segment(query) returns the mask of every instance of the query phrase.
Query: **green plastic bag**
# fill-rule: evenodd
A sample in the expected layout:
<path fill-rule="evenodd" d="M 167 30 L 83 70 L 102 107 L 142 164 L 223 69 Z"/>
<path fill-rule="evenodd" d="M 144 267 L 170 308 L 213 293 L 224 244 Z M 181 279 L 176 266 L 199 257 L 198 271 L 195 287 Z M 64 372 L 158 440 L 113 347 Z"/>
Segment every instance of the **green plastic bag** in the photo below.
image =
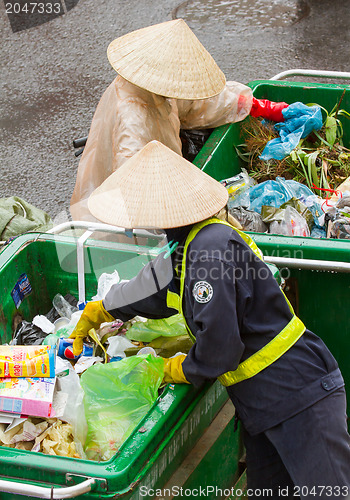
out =
<path fill-rule="evenodd" d="M 130 340 L 145 342 L 150 342 L 154 339 L 160 337 L 173 337 L 187 334 L 186 327 L 183 318 L 179 313 L 168 318 L 160 319 L 149 319 L 145 322 L 135 322 L 125 335 Z"/>
<path fill-rule="evenodd" d="M 132 432 L 136 426 L 147 413 L 158 396 L 158 390 L 164 375 L 164 362 L 162 358 L 149 354 L 125 358 L 116 362 L 95 365 L 87 369 L 81 377 L 81 384 L 84 391 L 84 406 L 88 429 L 84 448 L 88 459 L 95 460 L 109 460 L 116 452 L 124 441 Z"/>

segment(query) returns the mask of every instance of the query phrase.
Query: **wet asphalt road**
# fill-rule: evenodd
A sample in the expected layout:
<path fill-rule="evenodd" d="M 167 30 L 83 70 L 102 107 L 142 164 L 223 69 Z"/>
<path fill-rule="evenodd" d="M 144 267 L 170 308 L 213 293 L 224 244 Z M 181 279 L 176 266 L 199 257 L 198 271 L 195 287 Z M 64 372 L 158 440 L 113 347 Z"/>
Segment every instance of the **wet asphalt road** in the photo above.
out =
<path fill-rule="evenodd" d="M 244 83 L 256 79 L 266 79 L 286 69 L 302 68 L 350 71 L 350 0 L 188 0 L 184 2 L 177 0 L 80 0 L 76 7 L 52 21 L 30 29 L 13 33 L 6 15 L 4 3 L 0 3 L 0 81 L 1 85 L 0 104 L 0 164 L 1 172 L 0 197 L 18 196 L 45 210 L 56 220 L 67 212 L 74 184 L 78 161 L 74 155 L 71 139 L 86 135 L 96 106 L 102 93 L 116 75 L 106 58 L 106 49 L 111 40 L 132 30 L 178 17 L 183 17 L 215 59 L 227 77 Z"/>

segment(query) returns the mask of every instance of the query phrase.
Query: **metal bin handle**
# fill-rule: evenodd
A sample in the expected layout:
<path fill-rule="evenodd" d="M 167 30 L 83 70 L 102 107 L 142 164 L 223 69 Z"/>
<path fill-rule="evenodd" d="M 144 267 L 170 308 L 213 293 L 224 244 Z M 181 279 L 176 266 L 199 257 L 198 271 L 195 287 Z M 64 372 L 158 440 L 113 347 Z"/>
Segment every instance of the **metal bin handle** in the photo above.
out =
<path fill-rule="evenodd" d="M 282 72 L 269 79 L 272 80 L 281 80 L 293 76 L 304 76 L 324 78 L 345 79 L 350 79 L 350 72 L 346 72 L 330 71 L 323 70 L 301 69 L 291 69 Z"/>
<path fill-rule="evenodd" d="M 96 478 L 91 478 L 73 486 L 56 488 L 52 487 L 50 488 L 6 480 L 0 480 L 0 492 L 3 492 L 29 496 L 37 498 L 50 499 L 64 499 L 73 498 L 91 491 L 93 486 L 96 482 Z"/>
<path fill-rule="evenodd" d="M 78 303 L 78 308 L 83 308 L 85 304 L 85 281 L 84 258 L 84 245 L 87 239 L 96 231 L 102 231 L 112 233 L 122 234 L 126 236 L 135 235 L 133 236 L 147 237 L 151 237 L 155 239 L 162 240 L 165 235 L 155 235 L 144 229 L 133 229 L 129 231 L 121 227 L 96 222 L 82 221 L 67 221 L 54 227 L 46 233 L 53 234 L 58 234 L 66 230 L 75 228 L 78 229 L 85 229 L 85 232 L 77 239 L 77 258 L 78 280 L 78 292 L 79 296 Z"/>

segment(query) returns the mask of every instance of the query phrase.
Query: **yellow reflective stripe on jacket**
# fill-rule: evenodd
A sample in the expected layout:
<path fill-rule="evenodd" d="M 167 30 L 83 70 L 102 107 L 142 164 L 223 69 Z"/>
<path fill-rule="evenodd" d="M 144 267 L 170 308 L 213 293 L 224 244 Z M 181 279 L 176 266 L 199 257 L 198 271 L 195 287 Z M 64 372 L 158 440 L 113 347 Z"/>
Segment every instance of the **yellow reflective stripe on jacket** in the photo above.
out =
<path fill-rule="evenodd" d="M 229 386 L 254 376 L 269 366 L 282 356 L 302 335 L 305 331 L 305 326 L 298 317 L 294 315 L 290 322 L 286 326 L 283 330 L 266 345 L 254 354 L 242 362 L 241 362 L 236 370 L 228 372 L 218 377 L 218 380 L 225 386 Z"/>
<path fill-rule="evenodd" d="M 306 327 L 296 315 L 287 297 L 284 295 L 286 301 L 293 315 L 292 319 L 280 333 L 261 349 L 238 365 L 237 369 L 226 373 L 217 378 L 224 386 L 229 386 L 254 376 L 269 366 L 283 355 L 302 335 L 305 331 Z M 186 240 L 183 252 L 180 280 L 180 295 L 169 291 L 167 293 L 167 305 L 179 311 L 183 316 L 188 333 L 192 341 L 196 341 L 195 337 L 187 324 L 182 309 L 186 269 L 186 258 L 188 246 L 202 228 L 209 224 L 218 223 L 226 225 L 235 230 L 249 246 L 256 256 L 263 260 L 262 253 L 250 236 L 237 229 L 227 222 L 215 218 L 211 218 L 195 225 L 191 230 Z"/>
<path fill-rule="evenodd" d="M 168 290 L 167 293 L 166 302 L 167 300 L 167 307 L 175 309 L 179 312 L 180 310 L 180 296 L 176 293 Z"/>

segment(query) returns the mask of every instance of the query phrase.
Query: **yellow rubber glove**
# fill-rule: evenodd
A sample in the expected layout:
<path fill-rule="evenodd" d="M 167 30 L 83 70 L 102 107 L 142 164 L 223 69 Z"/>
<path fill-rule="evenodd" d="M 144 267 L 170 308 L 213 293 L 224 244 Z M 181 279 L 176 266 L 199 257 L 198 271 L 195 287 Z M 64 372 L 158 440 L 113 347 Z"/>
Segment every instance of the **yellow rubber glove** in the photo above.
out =
<path fill-rule="evenodd" d="M 186 357 L 185 353 L 171 358 L 164 358 L 164 374 L 163 383 L 185 383 L 189 384 L 191 382 L 188 382 L 184 375 L 182 367 L 182 363 Z"/>
<path fill-rule="evenodd" d="M 73 354 L 76 356 L 82 352 L 83 348 L 83 340 L 88 334 L 89 330 L 93 328 L 98 329 L 102 323 L 107 322 L 111 322 L 116 319 L 108 313 L 103 306 L 102 300 L 100 301 L 96 301 L 88 302 L 85 307 L 81 316 L 75 328 L 69 338 L 74 339 L 73 346 Z"/>

